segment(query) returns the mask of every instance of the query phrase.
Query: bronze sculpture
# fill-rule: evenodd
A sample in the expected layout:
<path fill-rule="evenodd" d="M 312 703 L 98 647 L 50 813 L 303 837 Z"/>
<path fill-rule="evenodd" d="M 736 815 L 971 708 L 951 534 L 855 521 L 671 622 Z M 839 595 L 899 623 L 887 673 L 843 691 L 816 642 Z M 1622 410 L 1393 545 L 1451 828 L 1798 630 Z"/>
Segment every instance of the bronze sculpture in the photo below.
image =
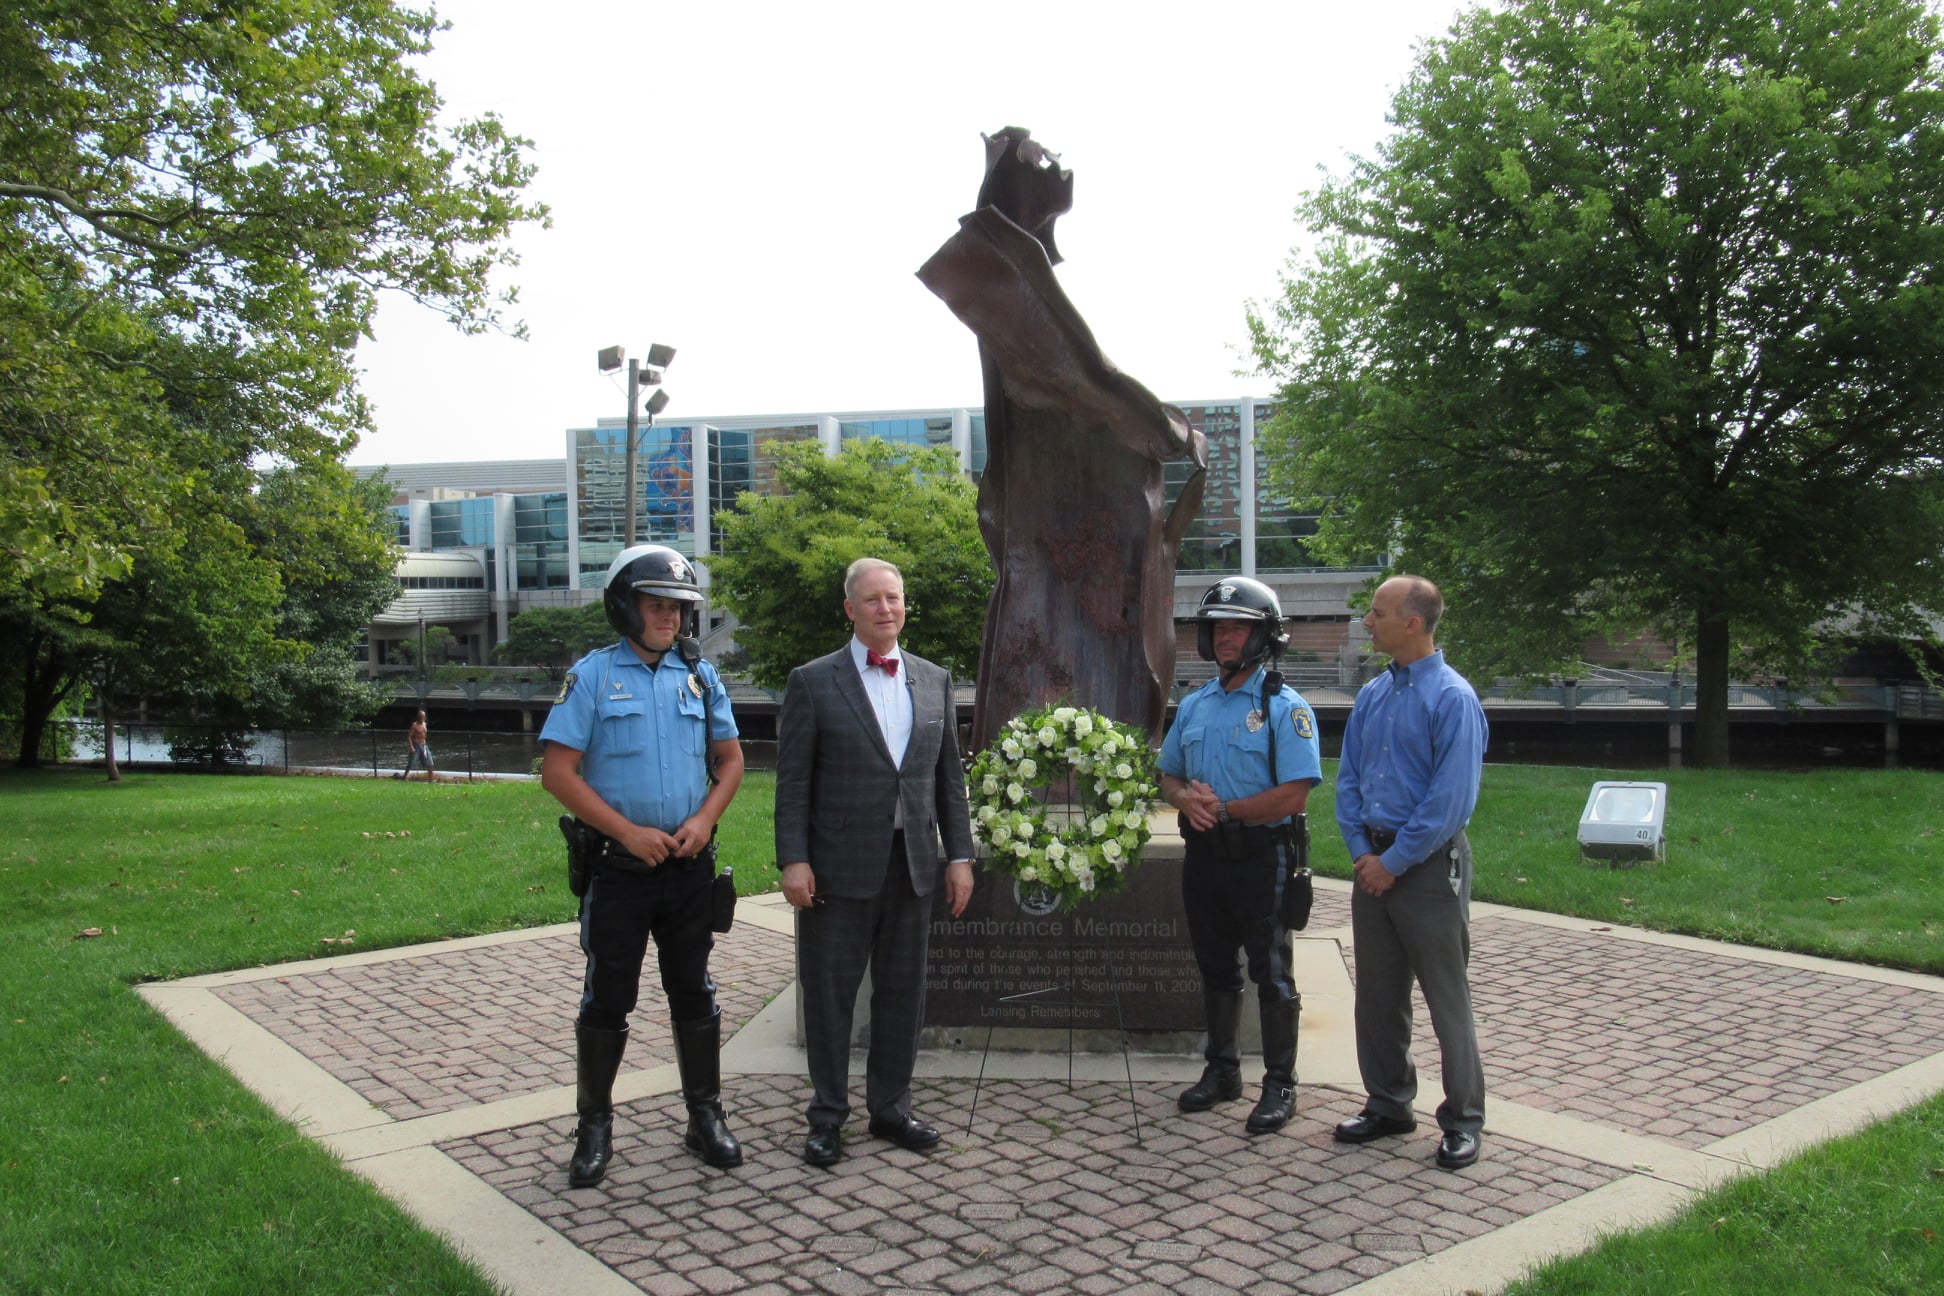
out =
<path fill-rule="evenodd" d="M 976 208 L 917 274 L 978 337 L 983 376 L 988 459 L 978 496 L 979 522 L 998 577 L 985 617 L 971 746 L 981 751 L 1012 715 L 1060 698 L 1144 728 L 1158 744 L 1175 660 L 1174 574 L 1181 535 L 1199 510 L 1207 462 L 1206 441 L 1177 408 L 1164 404 L 1108 361 L 1055 277 L 1054 220 L 1071 208 L 1072 176 L 1022 128 L 1010 127 L 985 138 L 986 170 Z M 1164 464 L 1191 460 L 1195 470 L 1170 510 L 1164 497 Z"/>

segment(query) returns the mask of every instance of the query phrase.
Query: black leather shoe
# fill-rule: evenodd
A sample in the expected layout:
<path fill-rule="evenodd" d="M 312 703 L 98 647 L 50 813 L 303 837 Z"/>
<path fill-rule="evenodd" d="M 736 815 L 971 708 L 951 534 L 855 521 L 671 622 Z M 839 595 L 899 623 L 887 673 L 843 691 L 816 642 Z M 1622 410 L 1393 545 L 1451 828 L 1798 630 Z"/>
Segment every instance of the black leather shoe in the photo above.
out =
<path fill-rule="evenodd" d="M 1366 1110 L 1353 1118 L 1336 1125 L 1333 1135 L 1338 1142 L 1357 1144 L 1369 1142 L 1382 1137 L 1404 1135 L 1414 1132 L 1417 1128 L 1415 1120 L 1390 1118 Z"/>
<path fill-rule="evenodd" d="M 841 1132 L 838 1126 L 812 1126 L 804 1146 L 803 1158 L 806 1163 L 818 1167 L 828 1167 L 839 1161 L 843 1157 Z"/>
<path fill-rule="evenodd" d="M 1239 1071 L 1211 1064 L 1206 1067 L 1201 1078 L 1178 1097 L 1178 1108 L 1184 1112 L 1198 1112 L 1210 1110 L 1218 1103 L 1232 1101 L 1241 1097 L 1243 1087 Z"/>
<path fill-rule="evenodd" d="M 1445 1132 L 1439 1144 L 1436 1160 L 1441 1168 L 1452 1170 L 1460 1169 L 1473 1165 L 1478 1159 L 1480 1152 L 1479 1135 L 1458 1131 Z"/>
<path fill-rule="evenodd" d="M 941 1137 L 937 1129 L 920 1123 L 915 1117 L 907 1115 L 901 1118 L 879 1119 L 874 1117 L 869 1124 L 869 1133 L 874 1137 L 892 1142 L 904 1149 L 915 1151 L 927 1151 L 937 1146 Z"/>

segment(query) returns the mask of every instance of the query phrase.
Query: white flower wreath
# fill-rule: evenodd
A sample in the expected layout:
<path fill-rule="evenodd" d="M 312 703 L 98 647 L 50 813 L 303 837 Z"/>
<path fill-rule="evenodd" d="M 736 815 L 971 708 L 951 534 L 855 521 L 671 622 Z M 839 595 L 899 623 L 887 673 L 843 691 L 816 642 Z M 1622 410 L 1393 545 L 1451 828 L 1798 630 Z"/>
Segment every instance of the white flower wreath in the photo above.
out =
<path fill-rule="evenodd" d="M 988 866 L 1048 895 L 1065 910 L 1083 899 L 1119 889 L 1149 838 L 1148 815 L 1159 796 L 1152 753 L 1140 728 L 1120 725 L 1092 710 L 1053 704 L 1015 716 L 971 766 L 968 783 L 974 837 L 989 850 Z M 1070 788 L 1073 806 L 1048 805 L 1036 792 L 1047 787 Z"/>

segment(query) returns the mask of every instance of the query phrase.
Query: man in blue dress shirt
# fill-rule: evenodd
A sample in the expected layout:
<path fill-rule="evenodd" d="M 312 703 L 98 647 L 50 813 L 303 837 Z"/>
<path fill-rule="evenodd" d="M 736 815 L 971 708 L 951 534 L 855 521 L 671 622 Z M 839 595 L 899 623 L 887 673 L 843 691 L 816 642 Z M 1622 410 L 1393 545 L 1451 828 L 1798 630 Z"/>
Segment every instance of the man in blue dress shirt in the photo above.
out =
<path fill-rule="evenodd" d="M 692 564 L 664 545 L 639 545 L 620 552 L 610 567 L 604 591 L 606 618 L 624 639 L 584 656 L 568 674 L 543 729 L 542 786 L 580 821 L 584 837 L 600 843 L 579 914 L 586 968 L 576 1029 L 578 1125 L 569 1186 L 589 1187 L 603 1178 L 612 1154 L 612 1088 L 627 1040 L 649 936 L 654 937 L 689 1121 L 684 1142 L 711 1166 L 739 1166 L 743 1151 L 727 1129 L 719 1100 L 720 1019 L 709 969 L 715 826 L 740 786 L 745 764 L 729 699 L 716 671 L 683 636 L 702 597 Z"/>
<path fill-rule="evenodd" d="M 1445 1099 L 1435 1113 L 1443 1133 L 1436 1160 L 1446 1170 L 1470 1166 L 1478 1158 L 1486 1095 L 1467 978 L 1472 857 L 1464 829 L 1476 804 L 1488 729 L 1482 708 L 1470 683 L 1447 665 L 1433 638 L 1444 607 L 1438 587 L 1422 577 L 1398 576 L 1381 584 L 1363 621 L 1373 649 L 1392 658 L 1389 669 L 1361 689 L 1345 731 L 1337 784 L 1336 815 L 1356 873 L 1351 915 L 1357 966 L 1355 1016 L 1359 1066 L 1368 1097 L 1361 1114 L 1335 1127 L 1337 1141 L 1357 1143 L 1413 1132 L 1417 1077 L 1411 1051 L 1411 988 L 1414 977 L 1421 990 L 1440 1046 Z"/>

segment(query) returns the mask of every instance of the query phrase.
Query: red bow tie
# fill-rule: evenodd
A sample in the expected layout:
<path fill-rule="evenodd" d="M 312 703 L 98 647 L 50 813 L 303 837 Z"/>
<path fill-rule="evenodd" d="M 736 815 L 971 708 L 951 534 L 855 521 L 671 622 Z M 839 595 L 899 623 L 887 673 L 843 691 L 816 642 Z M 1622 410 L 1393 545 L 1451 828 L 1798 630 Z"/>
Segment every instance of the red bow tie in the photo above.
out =
<path fill-rule="evenodd" d="M 898 670 L 899 658 L 883 656 L 874 651 L 867 648 L 867 667 L 881 667 L 890 675 L 895 676 Z"/>

